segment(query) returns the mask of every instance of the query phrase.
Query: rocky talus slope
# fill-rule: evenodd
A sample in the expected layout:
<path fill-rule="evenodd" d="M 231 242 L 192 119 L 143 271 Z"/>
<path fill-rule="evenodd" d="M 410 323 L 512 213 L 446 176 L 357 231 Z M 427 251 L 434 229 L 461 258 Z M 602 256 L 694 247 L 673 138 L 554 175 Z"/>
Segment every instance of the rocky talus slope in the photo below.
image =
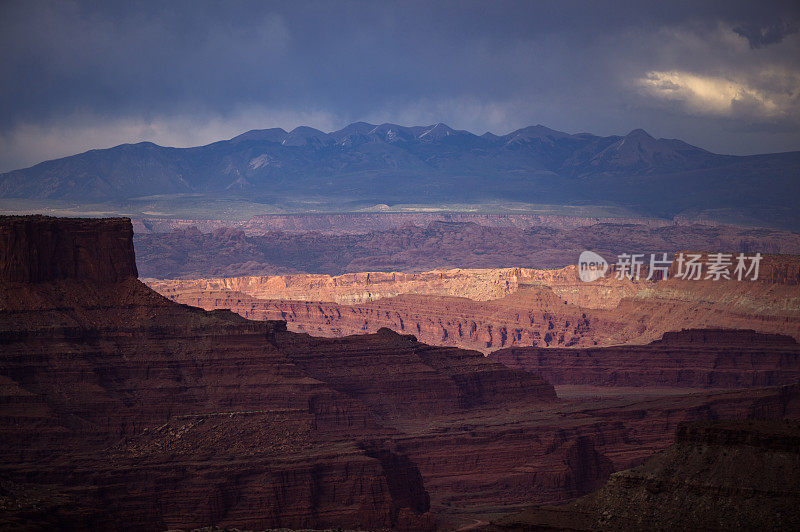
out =
<path fill-rule="evenodd" d="M 794 530 L 800 528 L 800 423 L 787 421 L 749 421 L 743 422 L 688 423 L 679 425 L 675 444 L 635 468 L 613 474 L 606 485 L 596 492 L 566 506 L 534 508 L 499 520 L 485 530 Z"/>

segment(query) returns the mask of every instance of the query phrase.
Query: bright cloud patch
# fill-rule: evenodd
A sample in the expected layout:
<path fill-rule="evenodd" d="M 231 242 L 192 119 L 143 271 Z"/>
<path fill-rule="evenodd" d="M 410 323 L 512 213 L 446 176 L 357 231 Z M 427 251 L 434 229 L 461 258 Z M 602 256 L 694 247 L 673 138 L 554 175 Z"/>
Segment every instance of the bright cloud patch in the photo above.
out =
<path fill-rule="evenodd" d="M 640 86 L 649 94 L 661 99 L 681 102 L 692 111 L 706 114 L 727 115 L 746 110 L 751 114 L 766 116 L 773 116 L 782 112 L 782 106 L 771 96 L 760 90 L 737 81 L 716 77 L 702 76 L 680 71 L 651 71 L 638 81 Z"/>

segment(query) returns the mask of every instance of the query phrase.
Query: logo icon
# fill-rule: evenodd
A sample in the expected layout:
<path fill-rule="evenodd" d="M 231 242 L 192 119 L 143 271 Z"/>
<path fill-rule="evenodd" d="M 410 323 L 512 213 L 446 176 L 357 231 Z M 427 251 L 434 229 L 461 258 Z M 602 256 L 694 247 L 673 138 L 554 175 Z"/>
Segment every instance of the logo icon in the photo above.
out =
<path fill-rule="evenodd" d="M 609 264 L 603 257 L 596 253 L 588 250 L 582 252 L 579 257 L 578 264 L 578 275 L 582 282 L 591 282 L 604 277 L 609 268 Z"/>

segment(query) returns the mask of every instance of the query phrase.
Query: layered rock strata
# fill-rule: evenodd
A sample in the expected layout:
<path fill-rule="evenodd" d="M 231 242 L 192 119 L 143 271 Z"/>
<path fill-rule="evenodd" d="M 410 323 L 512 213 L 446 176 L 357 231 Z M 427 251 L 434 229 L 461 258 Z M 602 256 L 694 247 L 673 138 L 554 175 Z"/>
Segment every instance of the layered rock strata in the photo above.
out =
<path fill-rule="evenodd" d="M 136 280 L 129 220 L 60 220 L 32 218 L 0 218 L 0 231 L 4 248 L 0 296 L 1 462 L 3 522 L 6 526 L 160 530 L 214 525 L 255 529 L 275 527 L 334 527 L 377 528 L 400 526 L 430 527 L 428 495 L 415 465 L 382 444 L 388 434 L 365 405 L 309 376 L 268 342 L 266 326 L 223 311 L 210 313 L 169 302 Z"/>
<path fill-rule="evenodd" d="M 383 330 L 376 334 L 324 339 L 288 331 L 285 322 L 252 322 L 225 310 L 209 312 L 168 301 L 140 283 L 130 268 L 132 253 L 127 222 L 109 222 L 123 228 L 116 239 L 124 253 L 109 250 L 96 236 L 83 240 L 93 221 L 62 219 L 55 249 L 84 250 L 67 256 L 108 265 L 8 267 L 5 272 L 46 272 L 0 279 L 0 503 L 3 525 L 20 528 L 162 529 L 213 526 L 245 529 L 290 528 L 422 529 L 453 526 L 532 503 L 566 502 L 599 486 L 611 472 L 636 464 L 669 445 L 680 420 L 787 417 L 800 409 L 798 386 L 655 396 L 557 399 L 551 386 L 531 373 L 510 369 L 474 351 L 427 346 L 411 336 Z M 40 218 L 3 218 L 0 226 L 26 225 L 20 249 L 38 249 L 37 239 L 54 221 Z"/>
<path fill-rule="evenodd" d="M 689 423 L 679 425 L 675 444 L 635 468 L 614 474 L 602 489 L 567 506 L 535 508 L 499 520 L 485 530 L 784 530 L 800 528 L 800 425 L 795 421 L 750 421 L 746 422 Z"/>
<path fill-rule="evenodd" d="M 625 345 L 600 348 L 512 348 L 499 350 L 489 354 L 490 358 L 511 367 L 532 372 L 555 384 L 564 385 L 625 386 L 708 388 L 731 388 L 781 385 L 800 381 L 800 345 L 792 337 L 776 334 L 763 334 L 750 330 L 704 329 L 691 329 L 678 332 L 665 333 L 662 339 L 640 346 Z"/>
<path fill-rule="evenodd" d="M 388 273 L 351 274 L 335 277 L 310 275 L 182 280 L 148 280 L 149 285 L 172 300 L 208 309 L 228 308 L 250 319 L 285 319 L 292 330 L 323 336 L 370 333 L 385 326 L 403 334 L 413 334 L 426 343 L 489 351 L 512 346 L 563 347 L 610 346 L 631 343 L 644 344 L 660 338 L 665 332 L 690 328 L 734 328 L 784 334 L 800 340 L 800 260 L 795 256 L 764 256 L 758 281 L 669 279 L 660 282 L 620 280 L 611 275 L 591 283 L 581 282 L 573 266 L 557 270 L 504 269 L 431 271 L 418 274 Z"/>
<path fill-rule="evenodd" d="M 414 225 L 363 234 L 330 235 L 313 231 L 300 233 L 268 232 L 258 235 L 247 234 L 244 230 L 226 227 L 204 232 L 194 226 L 165 233 L 136 235 L 139 271 L 143 276 L 157 278 L 198 278 L 301 273 L 337 275 L 360 272 L 391 271 L 415 272 L 459 268 L 505 268 L 509 267 L 558 268 L 575 264 L 583 250 L 593 250 L 612 262 L 622 253 L 661 253 L 690 249 L 729 253 L 800 254 L 800 235 L 785 231 L 699 225 L 655 227 L 640 224 L 598 223 L 590 226 L 560 229 L 541 225 L 523 229 L 515 227 L 489 227 L 472 223 L 435 221 L 423 226 Z"/>
<path fill-rule="evenodd" d="M 477 302 L 500 299 L 520 290 L 535 287 L 546 287 L 569 304 L 590 308 L 615 308 L 623 297 L 630 297 L 651 284 L 643 281 L 619 280 L 607 278 L 591 283 L 581 283 L 573 266 L 552 270 L 541 270 L 522 268 L 436 270 L 417 273 L 391 272 L 371 272 L 347 274 L 338 276 L 303 274 L 275 276 L 247 276 L 243 277 L 176 280 L 145 279 L 149 286 L 167 297 L 184 292 L 202 292 L 225 291 L 242 293 L 258 299 L 327 302 L 342 304 L 357 304 L 409 294 L 467 298 Z"/>

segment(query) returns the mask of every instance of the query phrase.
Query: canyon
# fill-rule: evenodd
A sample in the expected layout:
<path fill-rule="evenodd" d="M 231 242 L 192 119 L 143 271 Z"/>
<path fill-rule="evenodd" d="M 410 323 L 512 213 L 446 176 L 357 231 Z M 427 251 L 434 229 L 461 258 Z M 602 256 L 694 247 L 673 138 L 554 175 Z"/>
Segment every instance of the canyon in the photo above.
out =
<path fill-rule="evenodd" d="M 636 466 L 671 444 L 680 422 L 714 419 L 780 419 L 800 416 L 800 385 L 779 379 L 778 385 L 729 389 L 665 388 L 633 391 L 611 386 L 565 390 L 532 373 L 507 366 L 474 350 L 426 344 L 416 335 L 379 328 L 373 333 L 322 338 L 290 330 L 286 320 L 253 321 L 225 309 L 206 310 L 168 300 L 138 280 L 131 222 L 126 219 L 62 219 L 31 217 L 0 217 L 0 432 L 0 507 L 3 526 L 28 528 L 185 529 L 207 526 L 252 529 L 281 528 L 454 529 L 537 504 L 562 504 L 600 488 L 613 472 Z M 509 290 L 499 301 L 527 293 L 526 283 L 538 274 L 523 275 L 522 290 L 503 287 L 509 271 L 484 275 L 473 296 L 489 298 Z M 544 309 L 555 303 L 572 309 L 551 287 L 533 289 Z M 338 293 L 329 281 L 320 288 L 348 297 L 360 291 L 358 277 Z M 743 349 L 754 340 L 754 333 L 742 332 L 729 340 Z M 459 289 L 465 274 L 456 272 L 441 290 Z M 766 345 L 791 346 L 789 339 L 769 336 Z M 555 284 L 564 272 L 552 272 L 537 279 Z M 771 276 L 791 282 L 791 267 Z M 624 287 L 609 291 L 624 303 Z M 573 294 L 576 304 L 589 295 Z M 390 296 L 363 305 L 398 299 Z M 595 312 L 613 312 L 601 304 Z"/>
<path fill-rule="evenodd" d="M 351 526 L 375 529 L 399 524 L 427 528 L 428 497 L 415 467 L 382 446 L 385 430 L 377 425 L 366 407 L 303 373 L 268 341 L 267 327 L 227 312 L 208 313 L 169 302 L 137 281 L 129 220 L 61 220 L 33 217 L 0 219 L 0 249 L 4 258 L 0 318 L 2 343 L 2 465 L 4 522 L 10 526 L 121 529 L 130 527 L 149 530 L 226 524 L 250 528 Z M 375 437 L 374 446 L 363 443 Z"/>
<path fill-rule="evenodd" d="M 515 530 L 684 530 L 691 529 L 714 530 L 780 530 L 800 528 L 800 512 L 797 504 L 800 499 L 800 425 L 795 421 L 724 421 L 720 422 L 683 423 L 678 426 L 675 444 L 635 468 L 613 474 L 607 484 L 598 491 L 567 505 L 533 508 L 498 520 L 482 529 L 488 532 Z"/>
<path fill-rule="evenodd" d="M 583 347 L 643 344 L 659 339 L 666 332 L 702 328 L 735 328 L 800 337 L 800 257 L 784 255 L 767 255 L 762 258 L 758 281 L 676 279 L 674 269 L 668 279 L 655 281 L 620 279 L 612 272 L 590 284 L 579 280 L 575 265 L 546 271 L 522 268 L 433 270 L 419 273 L 373 272 L 337 276 L 315 275 L 255 276 L 224 278 L 145 280 L 151 287 L 172 300 L 211 310 L 225 307 L 250 319 L 284 319 L 292 330 L 327 336 L 374 332 L 383 327 L 414 335 L 426 343 L 480 350 L 485 353 L 508 347 Z"/>

